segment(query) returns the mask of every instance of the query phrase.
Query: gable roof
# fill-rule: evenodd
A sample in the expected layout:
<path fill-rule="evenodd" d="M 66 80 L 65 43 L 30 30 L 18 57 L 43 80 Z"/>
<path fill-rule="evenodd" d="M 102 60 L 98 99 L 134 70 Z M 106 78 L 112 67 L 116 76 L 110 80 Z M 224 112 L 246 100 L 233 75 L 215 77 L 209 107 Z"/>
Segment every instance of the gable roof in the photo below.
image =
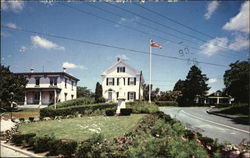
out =
<path fill-rule="evenodd" d="M 104 71 L 101 75 L 101 76 L 106 75 L 107 75 L 110 70 L 115 67 L 117 67 L 117 65 L 122 64 L 124 65 L 133 71 L 137 74 L 140 75 L 140 71 L 137 70 L 123 61 L 121 60 L 120 60 L 113 65 Z"/>

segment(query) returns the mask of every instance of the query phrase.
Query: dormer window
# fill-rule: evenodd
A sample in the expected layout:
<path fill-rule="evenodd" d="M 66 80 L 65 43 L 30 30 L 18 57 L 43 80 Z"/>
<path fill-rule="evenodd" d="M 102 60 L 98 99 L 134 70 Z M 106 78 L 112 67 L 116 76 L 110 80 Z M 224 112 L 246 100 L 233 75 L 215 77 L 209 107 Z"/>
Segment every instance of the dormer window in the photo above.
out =
<path fill-rule="evenodd" d="M 125 72 L 125 67 L 117 67 L 117 73 L 120 73 Z"/>

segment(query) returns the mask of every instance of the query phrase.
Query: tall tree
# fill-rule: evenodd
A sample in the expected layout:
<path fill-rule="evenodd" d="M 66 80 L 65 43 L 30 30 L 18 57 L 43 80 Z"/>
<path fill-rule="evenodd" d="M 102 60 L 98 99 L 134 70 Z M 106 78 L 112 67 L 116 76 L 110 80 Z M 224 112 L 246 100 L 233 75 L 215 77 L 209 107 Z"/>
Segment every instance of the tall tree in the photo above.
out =
<path fill-rule="evenodd" d="M 179 79 L 176 83 L 173 89 L 173 91 L 183 91 L 184 87 L 185 81 Z"/>
<path fill-rule="evenodd" d="M 207 94 L 207 92 L 210 88 L 206 82 L 208 79 L 205 74 L 202 74 L 201 70 L 196 66 L 195 65 L 190 68 L 190 71 L 189 71 L 183 86 L 181 89 L 182 95 L 177 101 L 178 101 L 180 105 L 185 105 L 189 106 L 193 104 L 194 104 L 194 100 L 196 96 L 203 97 Z"/>
<path fill-rule="evenodd" d="M 94 97 L 94 95 L 91 91 L 91 90 L 86 87 L 83 87 L 77 86 L 77 98 L 82 97 Z"/>
<path fill-rule="evenodd" d="M 238 102 L 243 102 L 248 103 L 249 101 L 249 66 L 250 66 L 249 62 L 245 61 L 237 61 L 234 63 L 230 64 L 230 69 L 225 71 L 224 76 L 225 92 L 233 97 L 234 97 L 235 101 Z"/>
<path fill-rule="evenodd" d="M 25 91 L 25 87 L 28 81 L 26 79 L 23 75 L 16 75 L 9 70 L 9 67 L 1 66 L 0 67 L 0 100 L 1 108 L 5 109 L 9 109 L 10 108 L 11 102 L 16 101 L 14 102 L 23 101 L 24 99 Z"/>
<path fill-rule="evenodd" d="M 104 102 L 104 100 L 102 96 L 102 90 L 103 92 L 102 85 L 98 82 L 96 83 L 95 96 L 95 102 L 100 103 L 100 102 Z"/>

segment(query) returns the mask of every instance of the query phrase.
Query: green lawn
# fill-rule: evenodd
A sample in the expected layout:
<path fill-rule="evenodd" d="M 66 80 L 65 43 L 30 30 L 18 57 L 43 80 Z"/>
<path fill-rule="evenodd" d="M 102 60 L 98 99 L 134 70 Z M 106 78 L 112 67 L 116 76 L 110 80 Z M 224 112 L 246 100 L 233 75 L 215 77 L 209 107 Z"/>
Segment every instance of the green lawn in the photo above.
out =
<path fill-rule="evenodd" d="M 241 105 L 235 105 L 227 107 L 220 108 L 220 112 L 224 114 L 228 114 L 235 115 L 243 117 L 249 117 L 249 105 L 247 104 L 243 105 L 245 104 Z"/>
<path fill-rule="evenodd" d="M 59 139 L 72 139 L 78 141 L 84 140 L 89 138 L 95 133 L 102 133 L 106 139 L 110 140 L 127 132 L 130 131 L 145 114 L 134 114 L 130 116 L 114 116 L 110 117 L 104 116 L 97 116 L 89 117 L 85 116 L 81 118 L 74 118 L 70 119 L 56 120 L 37 122 L 26 124 L 21 124 L 19 130 L 23 133 L 35 133 L 39 136 L 48 135 L 53 135 Z"/>

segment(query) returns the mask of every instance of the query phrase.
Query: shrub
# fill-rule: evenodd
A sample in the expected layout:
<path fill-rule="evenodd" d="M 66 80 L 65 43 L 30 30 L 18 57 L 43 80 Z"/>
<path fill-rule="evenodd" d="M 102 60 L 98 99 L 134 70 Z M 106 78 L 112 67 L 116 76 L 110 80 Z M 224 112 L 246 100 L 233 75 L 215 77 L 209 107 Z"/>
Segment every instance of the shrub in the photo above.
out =
<path fill-rule="evenodd" d="M 95 102 L 94 98 L 86 97 L 82 97 L 80 98 L 79 98 L 67 101 L 60 103 L 57 104 L 57 108 L 71 107 L 72 106 L 85 105 L 94 104 Z"/>
<path fill-rule="evenodd" d="M 101 158 L 112 157 L 111 154 L 111 149 L 108 143 L 104 140 L 103 135 L 99 134 L 94 134 L 91 138 L 83 142 L 82 143 L 79 147 L 76 153 L 75 157 L 78 158 Z"/>
<path fill-rule="evenodd" d="M 132 113 L 153 113 L 158 111 L 158 106 L 154 104 L 155 103 L 150 104 L 146 102 L 135 102 L 133 103 L 128 103 L 127 108 L 131 108 L 132 109 Z"/>
<path fill-rule="evenodd" d="M 61 154 L 65 155 L 67 157 L 71 157 L 73 153 L 74 154 L 75 153 L 77 146 L 77 142 L 72 140 L 62 141 L 64 140 L 62 140 L 58 148 L 58 153 Z"/>
<path fill-rule="evenodd" d="M 110 109 L 105 111 L 107 117 L 108 116 L 114 116 L 116 112 L 116 110 Z"/>
<path fill-rule="evenodd" d="M 84 105 L 79 106 L 75 106 L 63 108 L 55 109 L 49 108 L 45 108 L 40 110 L 40 116 L 43 117 L 50 117 L 61 116 L 74 115 L 77 111 L 80 114 L 91 114 L 95 111 L 98 110 L 102 110 L 110 108 L 116 107 L 116 104 L 100 103 L 101 104 Z M 104 111 L 99 111 L 99 113 L 104 113 Z M 87 112 L 89 113 L 86 113 Z"/>
<path fill-rule="evenodd" d="M 39 137 L 35 138 L 34 143 L 34 151 L 38 153 L 48 151 L 50 150 L 50 145 L 48 144 L 52 144 L 51 142 L 55 141 L 54 138 L 53 138 L 46 136 L 42 136 L 44 137 Z"/>
<path fill-rule="evenodd" d="M 158 101 L 154 103 L 157 105 L 160 106 L 178 106 L 178 102 L 174 101 Z"/>
<path fill-rule="evenodd" d="M 32 123 L 34 119 L 34 117 L 29 117 L 29 119 Z"/>
<path fill-rule="evenodd" d="M 29 140 L 37 135 L 33 133 L 28 133 L 30 134 L 16 134 L 12 135 L 12 137 L 11 142 L 12 142 L 17 145 L 28 144 L 29 144 Z"/>
<path fill-rule="evenodd" d="M 120 109 L 120 115 L 124 116 L 128 116 L 132 113 L 132 109 L 130 108 L 126 108 L 124 109 Z"/>

